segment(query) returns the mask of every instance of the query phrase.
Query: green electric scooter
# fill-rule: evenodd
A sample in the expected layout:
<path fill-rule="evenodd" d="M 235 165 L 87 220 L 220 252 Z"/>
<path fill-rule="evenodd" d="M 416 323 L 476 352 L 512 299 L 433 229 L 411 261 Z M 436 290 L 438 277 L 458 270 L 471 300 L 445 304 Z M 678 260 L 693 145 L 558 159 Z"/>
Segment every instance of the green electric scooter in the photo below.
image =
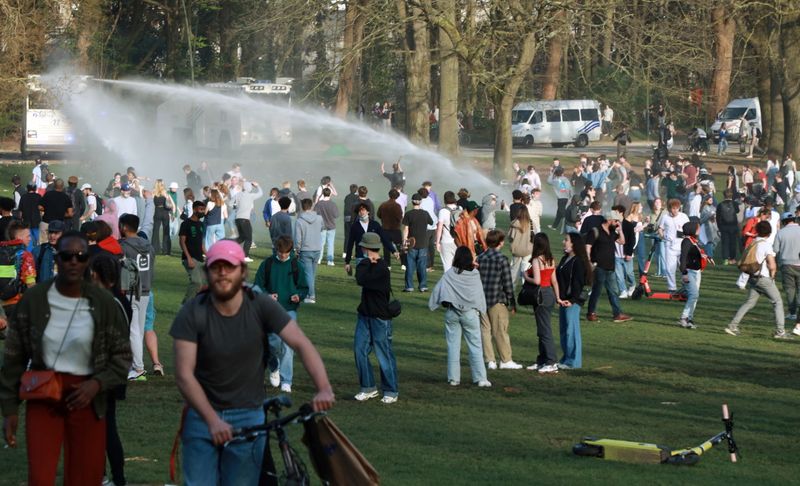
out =
<path fill-rule="evenodd" d="M 723 441 L 727 441 L 731 462 L 737 462 L 738 456 L 738 448 L 733 437 L 733 421 L 727 405 L 723 403 L 722 410 L 725 430 L 696 447 L 676 450 L 660 445 L 621 440 L 609 439 L 584 438 L 582 442 L 573 446 L 573 453 L 580 456 L 597 457 L 610 460 L 634 463 L 655 464 L 694 465 L 699 461 L 701 455 Z"/>

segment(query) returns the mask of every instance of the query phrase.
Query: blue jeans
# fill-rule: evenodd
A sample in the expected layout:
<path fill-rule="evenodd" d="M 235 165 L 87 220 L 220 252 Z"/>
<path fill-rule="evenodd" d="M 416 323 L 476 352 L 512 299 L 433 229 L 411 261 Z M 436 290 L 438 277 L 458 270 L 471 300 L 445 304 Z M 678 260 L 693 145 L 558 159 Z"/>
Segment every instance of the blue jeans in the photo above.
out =
<path fill-rule="evenodd" d="M 720 137 L 718 147 L 717 153 L 718 155 L 723 154 L 725 153 L 728 147 L 728 142 L 726 138 L 724 138 Z"/>
<path fill-rule="evenodd" d="M 150 296 L 146 310 L 145 317 L 144 331 L 154 331 L 154 326 L 156 314 L 154 303 L 154 293 L 151 289 Z"/>
<path fill-rule="evenodd" d="M 580 327 L 580 318 L 581 306 L 573 303 L 570 307 L 559 307 L 559 319 L 560 339 L 563 355 L 560 363 L 574 368 L 582 368 L 582 341 Z"/>
<path fill-rule="evenodd" d="M 427 288 L 427 248 L 420 249 L 412 249 L 407 252 L 407 265 L 405 273 L 405 289 L 414 289 L 413 280 L 414 274 L 416 273 L 419 283 L 420 289 Z"/>
<path fill-rule="evenodd" d="M 590 314 L 595 312 L 599 298 L 603 288 L 605 288 L 614 317 L 622 313 L 619 301 L 619 290 L 617 285 L 617 281 L 614 270 L 606 270 L 599 267 L 594 268 L 594 279 L 591 293 L 589 299 L 587 312 Z"/>
<path fill-rule="evenodd" d="M 327 262 L 333 263 L 334 259 L 334 245 L 336 230 L 334 229 L 327 230 L 323 229 L 321 233 L 322 243 L 324 251 L 325 250 Z"/>
<path fill-rule="evenodd" d="M 225 238 L 225 230 L 224 224 L 220 224 L 210 225 L 206 227 L 205 241 L 206 251 L 217 241 Z"/>
<path fill-rule="evenodd" d="M 635 188 L 633 188 L 633 187 L 629 189 L 628 195 L 633 202 L 641 202 L 641 189 L 637 187 Z M 629 209 L 631 208 L 626 208 Z"/>
<path fill-rule="evenodd" d="M 687 300 L 681 315 L 682 318 L 692 319 L 698 300 L 702 274 L 700 270 L 687 269 L 688 283 L 683 284 L 687 292 Z"/>
<path fill-rule="evenodd" d="M 201 485 L 212 485 L 231 486 L 235 485 L 248 486 L 258 483 L 265 444 L 265 437 L 261 436 L 255 440 L 230 444 L 222 449 L 213 444 L 206 423 L 194 409 L 190 408 L 186 415 L 181 437 L 183 449 L 182 453 L 184 482 L 186 486 Z M 264 422 L 264 413 L 261 407 L 250 409 L 233 409 L 217 411 L 218 416 L 235 428 L 258 425 Z"/>
<path fill-rule="evenodd" d="M 299 261 L 301 265 L 301 268 L 304 272 L 305 277 L 309 290 L 308 297 L 315 298 L 315 279 L 317 268 L 317 263 L 320 257 L 321 253 L 320 251 L 299 251 Z"/>
<path fill-rule="evenodd" d="M 647 241 L 648 239 L 644 237 L 644 233 L 640 233 L 640 237 L 636 247 L 636 255 L 638 271 L 640 276 L 644 273 L 644 268 L 646 263 L 647 257 Z"/>
<path fill-rule="evenodd" d="M 636 283 L 633 271 L 633 261 L 617 257 L 615 259 L 615 273 L 620 291 L 627 291 L 627 289 L 635 285 Z"/>
<path fill-rule="evenodd" d="M 269 333 L 270 359 L 268 365 L 269 371 L 272 372 L 279 369 L 281 384 L 292 384 L 293 376 L 293 357 L 294 353 L 293 349 L 286 344 L 277 334 Z M 297 311 L 287 310 L 287 312 L 292 319 L 296 321 L 297 317 Z"/>
<path fill-rule="evenodd" d="M 382 389 L 384 396 L 398 396 L 397 369 L 396 360 L 392 348 L 392 321 L 364 315 L 359 312 L 356 326 L 354 340 L 354 353 L 356 366 L 359 378 L 361 392 L 371 392 L 376 390 L 376 386 L 371 365 L 369 359 L 369 355 L 374 349 L 380 368 Z"/>
<path fill-rule="evenodd" d="M 666 243 L 662 240 L 657 243 L 657 248 L 656 252 L 654 256 L 654 260 L 658 263 L 658 270 L 656 275 L 661 276 L 665 275 L 667 273 L 666 254 Z"/>
<path fill-rule="evenodd" d="M 476 383 L 487 379 L 486 371 L 484 363 L 480 330 L 480 319 L 479 312 L 473 308 L 465 311 L 459 311 L 449 307 L 445 314 L 445 335 L 448 353 L 447 374 L 448 381 L 460 382 L 461 374 L 460 356 L 461 352 L 461 341 L 462 333 L 467 344 L 468 356 L 471 370 L 472 382 Z"/>

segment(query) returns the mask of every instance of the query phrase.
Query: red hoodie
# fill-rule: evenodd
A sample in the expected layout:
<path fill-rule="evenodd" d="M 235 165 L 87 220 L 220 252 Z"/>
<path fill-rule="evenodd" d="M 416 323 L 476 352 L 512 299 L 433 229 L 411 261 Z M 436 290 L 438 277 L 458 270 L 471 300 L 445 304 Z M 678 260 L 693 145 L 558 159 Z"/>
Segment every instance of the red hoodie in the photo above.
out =
<path fill-rule="evenodd" d="M 123 256 L 123 250 L 117 239 L 112 236 L 110 236 L 98 242 L 97 241 L 97 246 L 102 249 L 114 255 L 119 256 Z"/>

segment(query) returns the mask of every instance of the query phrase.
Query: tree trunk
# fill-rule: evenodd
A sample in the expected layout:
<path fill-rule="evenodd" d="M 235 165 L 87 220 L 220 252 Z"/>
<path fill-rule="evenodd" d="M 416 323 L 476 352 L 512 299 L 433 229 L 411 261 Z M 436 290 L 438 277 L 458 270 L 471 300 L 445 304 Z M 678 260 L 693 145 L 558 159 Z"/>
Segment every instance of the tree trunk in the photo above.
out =
<path fill-rule="evenodd" d="M 607 9 L 605 15 L 603 29 L 602 57 L 600 60 L 600 65 L 605 67 L 609 66 L 611 62 L 614 27 L 614 4 L 612 3 Z"/>
<path fill-rule="evenodd" d="M 91 58 L 91 48 L 95 41 L 95 36 L 104 29 L 103 21 L 104 23 L 103 7 L 100 0 L 85 0 L 80 3 L 77 18 L 77 36 L 76 47 L 78 55 L 77 62 L 81 73 L 97 73 L 97 67 Z"/>
<path fill-rule="evenodd" d="M 554 32 L 548 47 L 548 63 L 543 78 L 543 85 L 541 97 L 542 100 L 555 100 L 557 96 L 561 77 L 561 66 L 564 53 L 564 44 L 563 39 L 566 33 L 562 30 L 564 27 L 565 11 L 559 10 L 553 17 L 551 23 Z"/>
<path fill-rule="evenodd" d="M 783 86 L 783 76 L 781 62 L 779 59 L 772 59 L 770 63 L 769 69 L 765 72 L 765 76 L 770 76 L 770 96 L 765 104 L 770 104 L 770 118 L 769 131 L 766 130 L 762 122 L 762 131 L 768 150 L 779 154 L 783 153 L 785 136 L 784 115 L 784 104 L 782 96 Z"/>
<path fill-rule="evenodd" d="M 781 57 L 784 61 L 784 73 L 782 98 L 784 103 L 785 125 L 786 129 L 783 147 L 783 154 L 791 154 L 796 157 L 800 151 L 800 65 L 798 61 L 800 57 L 800 13 L 785 16 L 781 30 Z"/>
<path fill-rule="evenodd" d="M 716 49 L 715 53 L 716 63 L 713 75 L 711 95 L 709 101 L 709 117 L 713 119 L 716 114 L 725 107 L 728 101 L 733 61 L 733 47 L 736 30 L 736 22 L 730 13 L 727 5 L 720 4 L 713 9 L 711 14 L 715 37 Z"/>
<path fill-rule="evenodd" d="M 494 177 L 499 180 L 511 177 L 513 172 L 512 163 L 512 153 L 513 147 L 511 127 L 512 110 L 515 98 L 520 86 L 532 64 L 536 53 L 536 34 L 532 32 L 527 34 L 522 43 L 521 50 L 515 64 L 509 67 L 509 77 L 502 86 L 495 90 L 496 110 L 496 121 L 495 146 L 493 160 L 493 167 Z"/>
<path fill-rule="evenodd" d="M 347 4 L 345 14 L 345 25 L 343 42 L 342 65 L 337 92 L 335 115 L 342 119 L 346 118 L 360 67 L 362 54 L 362 42 L 366 17 L 363 10 L 369 0 L 350 0 Z"/>
<path fill-rule="evenodd" d="M 430 139 L 429 128 L 429 108 L 428 99 L 430 91 L 430 66 L 431 66 L 427 23 L 424 18 L 422 10 L 416 6 L 406 7 L 406 0 L 396 0 L 399 16 L 405 27 L 404 38 L 406 74 L 407 79 L 406 88 L 406 132 L 410 140 L 415 143 L 428 144 Z"/>
<path fill-rule="evenodd" d="M 453 41 L 441 28 L 439 32 L 440 65 L 439 146 L 439 151 L 448 154 L 457 154 L 459 149 L 457 111 L 458 113 L 459 77 L 459 63 L 457 55 L 453 50 Z M 443 16 L 455 25 L 456 21 L 456 15 L 455 0 L 440 0 L 439 5 Z"/>

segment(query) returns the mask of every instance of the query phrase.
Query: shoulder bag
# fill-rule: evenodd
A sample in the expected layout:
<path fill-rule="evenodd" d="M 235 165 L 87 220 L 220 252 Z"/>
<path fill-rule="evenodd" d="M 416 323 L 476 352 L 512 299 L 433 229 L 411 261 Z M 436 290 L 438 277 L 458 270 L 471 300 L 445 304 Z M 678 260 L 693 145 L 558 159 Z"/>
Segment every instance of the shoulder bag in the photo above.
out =
<path fill-rule="evenodd" d="M 392 290 L 390 288 L 390 294 L 392 297 L 388 303 L 387 308 L 389 315 L 392 319 L 397 317 L 401 314 L 402 310 L 402 306 L 400 301 L 395 298 Z"/>

